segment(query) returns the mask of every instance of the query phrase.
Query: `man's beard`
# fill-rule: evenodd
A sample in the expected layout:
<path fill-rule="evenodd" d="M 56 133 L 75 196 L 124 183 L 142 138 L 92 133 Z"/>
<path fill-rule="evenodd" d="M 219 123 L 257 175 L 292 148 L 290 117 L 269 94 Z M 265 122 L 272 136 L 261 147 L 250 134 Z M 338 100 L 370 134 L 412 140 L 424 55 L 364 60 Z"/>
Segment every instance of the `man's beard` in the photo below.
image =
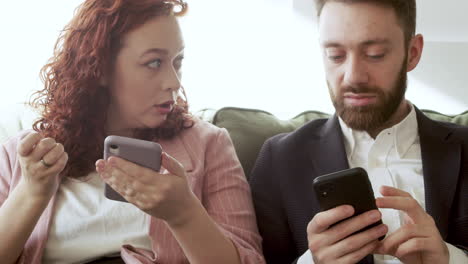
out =
<path fill-rule="evenodd" d="M 383 92 L 381 88 L 364 86 L 350 87 L 345 87 L 339 90 L 337 95 L 334 94 L 329 82 L 328 84 L 329 90 L 332 101 L 337 113 L 349 127 L 356 130 L 371 131 L 379 128 L 386 123 L 397 110 L 404 97 L 407 86 L 407 73 L 406 58 L 397 79 L 397 80 L 392 90 L 387 93 Z M 344 94 L 348 92 L 357 94 L 362 93 L 371 93 L 377 96 L 377 103 L 361 106 L 346 106 L 344 102 Z"/>

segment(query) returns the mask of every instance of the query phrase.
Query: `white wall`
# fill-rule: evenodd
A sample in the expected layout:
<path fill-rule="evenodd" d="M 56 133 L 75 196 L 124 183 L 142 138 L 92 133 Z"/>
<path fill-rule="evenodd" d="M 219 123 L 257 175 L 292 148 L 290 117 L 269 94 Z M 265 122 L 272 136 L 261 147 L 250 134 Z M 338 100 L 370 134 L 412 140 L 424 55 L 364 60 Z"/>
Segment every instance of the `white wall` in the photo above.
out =
<path fill-rule="evenodd" d="M 225 106 L 235 106 L 264 109 L 284 118 L 289 118 L 305 110 L 312 109 L 328 112 L 333 112 L 325 83 L 321 58 L 317 42 L 317 35 L 313 9 L 300 4 L 313 2 L 311 0 L 189 0 L 190 9 L 188 15 L 181 20 L 186 42 L 186 57 L 183 83 L 186 88 L 193 111 L 206 107 L 217 108 Z M 1 85 L 0 110 L 16 105 L 27 100 L 32 90 L 42 88 L 37 73 L 52 54 L 54 44 L 59 32 L 72 16 L 74 9 L 82 0 L 30 0 L 26 1 L 4 1 L 0 10 L 0 65 Z M 468 98 L 463 91 L 467 88 L 468 74 L 464 74 L 464 69 L 468 69 L 468 42 L 463 42 L 468 26 L 467 22 L 454 32 L 447 30 L 442 34 L 429 34 L 428 38 L 435 42 L 428 42 L 420 67 L 410 75 L 409 99 L 422 108 L 428 108 L 451 114 L 468 110 Z M 455 42 L 441 42 L 447 35 L 460 37 Z M 8 118 L 3 110 L 0 119 Z M 23 8 L 26 2 L 30 8 Z M 433 7 L 440 8 L 440 4 Z"/>
<path fill-rule="evenodd" d="M 468 43 L 456 42 L 426 42 L 422 58 L 419 65 L 410 75 L 411 80 L 408 92 L 408 98 L 422 108 L 434 109 L 447 114 L 456 114 L 468 110 Z"/>
<path fill-rule="evenodd" d="M 218 0 L 193 1 L 188 17 L 183 19 L 183 25 L 187 47 L 186 58 L 184 69 L 184 81 L 187 85 L 187 91 L 194 109 L 205 107 L 217 108 L 229 105 L 267 110 L 283 118 L 289 118 L 307 109 L 315 109 L 327 112 L 333 111 L 325 84 L 321 59 L 316 41 L 317 37 L 312 26 L 294 13 L 291 5 L 286 1 L 252 0 L 223 1 L 223 5 L 214 5 Z M 211 11 L 206 14 L 206 9 Z"/>
<path fill-rule="evenodd" d="M 436 110 L 448 114 L 456 114 L 468 110 L 468 17 L 465 12 L 468 8 L 468 0 L 417 0 L 418 15 L 417 24 L 417 32 L 422 33 L 425 39 L 425 45 L 421 61 L 417 68 L 409 74 L 409 81 L 407 97 L 419 107 Z M 316 26 L 316 11 L 312 0 L 291 0 L 295 13 L 302 17 L 314 30 Z"/>
<path fill-rule="evenodd" d="M 33 91 L 43 88 L 39 76 L 40 69 L 47 61 L 51 57 L 55 43 L 60 31 L 71 18 L 75 7 L 82 1 L 78 0 L 69 0 L 65 1 L 55 0 L 33 1 L 35 0 L 26 0 L 24 1 L 2 1 L 0 12 L 0 114 L 0 119 L 5 119 L 12 116 L 10 109 L 13 107 L 18 112 L 23 103 L 27 102 Z"/>

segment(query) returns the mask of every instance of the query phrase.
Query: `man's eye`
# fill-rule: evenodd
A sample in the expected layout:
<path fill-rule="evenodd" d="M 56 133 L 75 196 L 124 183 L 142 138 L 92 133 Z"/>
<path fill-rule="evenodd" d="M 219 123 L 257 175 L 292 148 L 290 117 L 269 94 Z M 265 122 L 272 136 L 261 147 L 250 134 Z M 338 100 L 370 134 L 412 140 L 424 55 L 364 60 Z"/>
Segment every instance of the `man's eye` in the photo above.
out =
<path fill-rule="evenodd" d="M 368 55 L 368 57 L 374 60 L 382 59 L 385 55 L 386 54 L 378 54 L 376 55 Z"/>
<path fill-rule="evenodd" d="M 153 68 L 155 69 L 160 67 L 162 63 L 163 62 L 159 59 L 155 59 L 157 60 L 154 60 L 147 64 L 148 67 Z"/>
<path fill-rule="evenodd" d="M 342 55 L 338 55 L 332 56 L 330 55 L 328 56 L 329 60 L 336 62 L 341 60 L 345 57 Z"/>

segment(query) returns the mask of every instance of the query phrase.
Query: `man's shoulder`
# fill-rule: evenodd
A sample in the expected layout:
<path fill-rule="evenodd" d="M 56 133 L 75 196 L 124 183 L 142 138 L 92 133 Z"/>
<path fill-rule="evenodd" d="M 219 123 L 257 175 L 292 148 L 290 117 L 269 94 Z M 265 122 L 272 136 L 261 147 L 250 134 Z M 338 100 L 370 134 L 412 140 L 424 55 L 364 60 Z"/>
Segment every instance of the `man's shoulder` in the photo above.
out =
<path fill-rule="evenodd" d="M 464 144 L 468 145 L 468 127 L 456 124 L 455 124 L 449 123 L 451 124 L 447 124 L 453 129 L 453 137 L 454 137 L 459 140 L 464 142 Z"/>
<path fill-rule="evenodd" d="M 323 129 L 324 129 L 325 125 L 329 119 L 315 119 L 303 125 L 295 130 L 291 132 L 284 133 L 278 134 L 270 138 L 266 142 L 270 147 L 281 148 L 292 146 L 299 144 L 305 140 L 313 138 L 320 136 Z"/>
<path fill-rule="evenodd" d="M 466 126 L 450 122 L 432 120 L 430 120 L 440 128 L 446 131 L 448 136 L 450 136 L 446 139 L 450 138 L 455 140 L 459 140 L 463 141 L 468 144 L 468 126 Z"/>

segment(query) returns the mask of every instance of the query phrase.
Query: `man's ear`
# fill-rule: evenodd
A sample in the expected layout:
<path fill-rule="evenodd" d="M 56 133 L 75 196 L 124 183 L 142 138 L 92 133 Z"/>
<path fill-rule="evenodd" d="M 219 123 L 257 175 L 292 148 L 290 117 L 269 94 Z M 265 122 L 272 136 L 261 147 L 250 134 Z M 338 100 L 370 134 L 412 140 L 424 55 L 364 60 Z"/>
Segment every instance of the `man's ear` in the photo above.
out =
<path fill-rule="evenodd" d="M 424 39 L 422 35 L 418 34 L 412 38 L 409 44 L 408 51 L 407 71 L 409 72 L 413 70 L 418 64 L 421 58 L 424 45 Z"/>

